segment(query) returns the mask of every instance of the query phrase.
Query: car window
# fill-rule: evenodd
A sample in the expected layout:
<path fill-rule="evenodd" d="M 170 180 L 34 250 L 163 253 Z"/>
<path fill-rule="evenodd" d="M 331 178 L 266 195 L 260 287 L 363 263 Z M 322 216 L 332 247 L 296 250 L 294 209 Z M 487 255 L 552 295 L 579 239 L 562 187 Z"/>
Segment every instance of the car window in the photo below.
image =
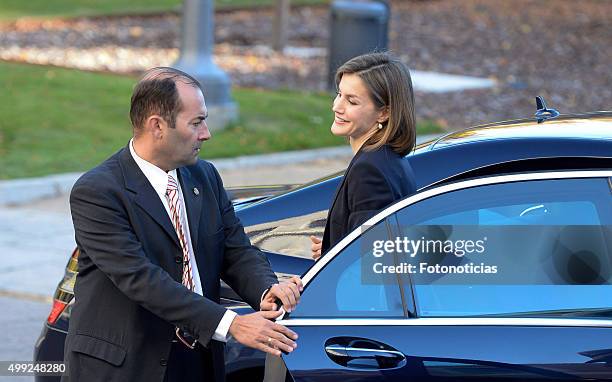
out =
<path fill-rule="evenodd" d="M 402 261 L 414 265 L 413 271 L 407 271 L 413 287 L 419 316 L 540 315 L 572 315 L 574 311 L 612 307 L 612 199 L 607 180 L 597 178 L 526 181 L 482 186 L 459 190 L 432 197 L 407 207 L 396 214 L 402 238 L 410 238 L 422 245 L 417 255 L 400 254 Z"/>
<path fill-rule="evenodd" d="M 328 210 L 315 211 L 317 212 L 300 214 L 285 219 L 275 220 L 258 224 L 250 225 L 245 227 L 245 232 L 249 237 L 252 244 L 265 251 L 283 254 L 283 255 L 299 257 L 311 259 L 311 243 L 310 236 L 322 237 L 323 235 Z"/>
<path fill-rule="evenodd" d="M 390 282 L 380 279 L 375 275 L 368 280 L 363 280 L 363 259 L 371 255 L 372 247 L 368 243 L 376 239 L 388 239 L 386 220 L 370 228 L 334 257 L 308 284 L 295 311 L 291 313 L 291 318 L 307 317 L 311 318 L 316 317 L 404 317 L 404 311 L 397 278 Z"/>

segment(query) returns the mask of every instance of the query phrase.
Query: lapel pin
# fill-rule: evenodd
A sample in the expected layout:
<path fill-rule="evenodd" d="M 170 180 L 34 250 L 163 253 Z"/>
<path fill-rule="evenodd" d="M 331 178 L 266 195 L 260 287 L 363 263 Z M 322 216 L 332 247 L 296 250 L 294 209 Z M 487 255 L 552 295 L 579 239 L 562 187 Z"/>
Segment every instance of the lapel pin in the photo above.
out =
<path fill-rule="evenodd" d="M 199 191 L 195 186 L 193 189 L 193 193 L 197 196 L 199 195 Z"/>

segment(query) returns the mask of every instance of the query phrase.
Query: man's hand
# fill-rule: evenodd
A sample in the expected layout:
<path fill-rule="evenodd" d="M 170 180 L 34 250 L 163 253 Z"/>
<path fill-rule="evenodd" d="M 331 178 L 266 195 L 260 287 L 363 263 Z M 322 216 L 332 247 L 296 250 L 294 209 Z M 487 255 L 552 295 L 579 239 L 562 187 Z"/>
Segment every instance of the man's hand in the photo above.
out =
<path fill-rule="evenodd" d="M 294 350 L 298 345 L 294 342 L 299 338 L 297 334 L 284 326 L 271 321 L 283 314 L 281 311 L 262 311 L 240 316 L 236 316 L 230 325 L 229 332 L 238 342 L 246 346 L 260 350 L 273 355 L 280 356 L 282 351 L 288 353 Z"/>
<path fill-rule="evenodd" d="M 312 257 L 314 260 L 318 260 L 321 257 L 322 241 L 320 238 L 314 236 L 310 236 L 310 238 L 312 242 L 311 249 Z"/>
<path fill-rule="evenodd" d="M 264 311 L 272 310 L 276 310 L 279 308 L 276 303 L 277 300 L 280 300 L 286 312 L 290 312 L 295 309 L 300 300 L 300 295 L 303 290 L 303 285 L 301 279 L 297 276 L 293 276 L 290 280 L 281 282 L 280 284 L 275 284 L 268 290 L 260 304 L 260 309 Z"/>

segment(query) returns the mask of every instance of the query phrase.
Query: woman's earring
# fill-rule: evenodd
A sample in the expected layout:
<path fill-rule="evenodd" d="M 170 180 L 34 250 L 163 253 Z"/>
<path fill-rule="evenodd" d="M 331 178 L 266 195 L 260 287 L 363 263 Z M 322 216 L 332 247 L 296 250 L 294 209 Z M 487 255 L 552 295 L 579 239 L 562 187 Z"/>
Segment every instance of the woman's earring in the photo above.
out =
<path fill-rule="evenodd" d="M 382 123 L 379 122 L 377 126 L 380 131 L 383 127 Z"/>

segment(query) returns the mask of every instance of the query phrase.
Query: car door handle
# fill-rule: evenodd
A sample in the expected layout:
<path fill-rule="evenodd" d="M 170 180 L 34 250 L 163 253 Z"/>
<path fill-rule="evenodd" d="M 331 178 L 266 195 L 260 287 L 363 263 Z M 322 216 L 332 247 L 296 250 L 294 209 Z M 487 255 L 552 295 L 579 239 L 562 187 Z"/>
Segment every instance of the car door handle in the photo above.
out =
<path fill-rule="evenodd" d="M 343 366 L 347 367 L 363 369 L 389 369 L 401 367 L 406 364 L 406 358 L 402 353 L 386 346 L 378 346 L 378 348 L 351 346 L 346 346 L 339 344 L 330 344 L 324 347 L 327 354 L 331 360 Z"/>

